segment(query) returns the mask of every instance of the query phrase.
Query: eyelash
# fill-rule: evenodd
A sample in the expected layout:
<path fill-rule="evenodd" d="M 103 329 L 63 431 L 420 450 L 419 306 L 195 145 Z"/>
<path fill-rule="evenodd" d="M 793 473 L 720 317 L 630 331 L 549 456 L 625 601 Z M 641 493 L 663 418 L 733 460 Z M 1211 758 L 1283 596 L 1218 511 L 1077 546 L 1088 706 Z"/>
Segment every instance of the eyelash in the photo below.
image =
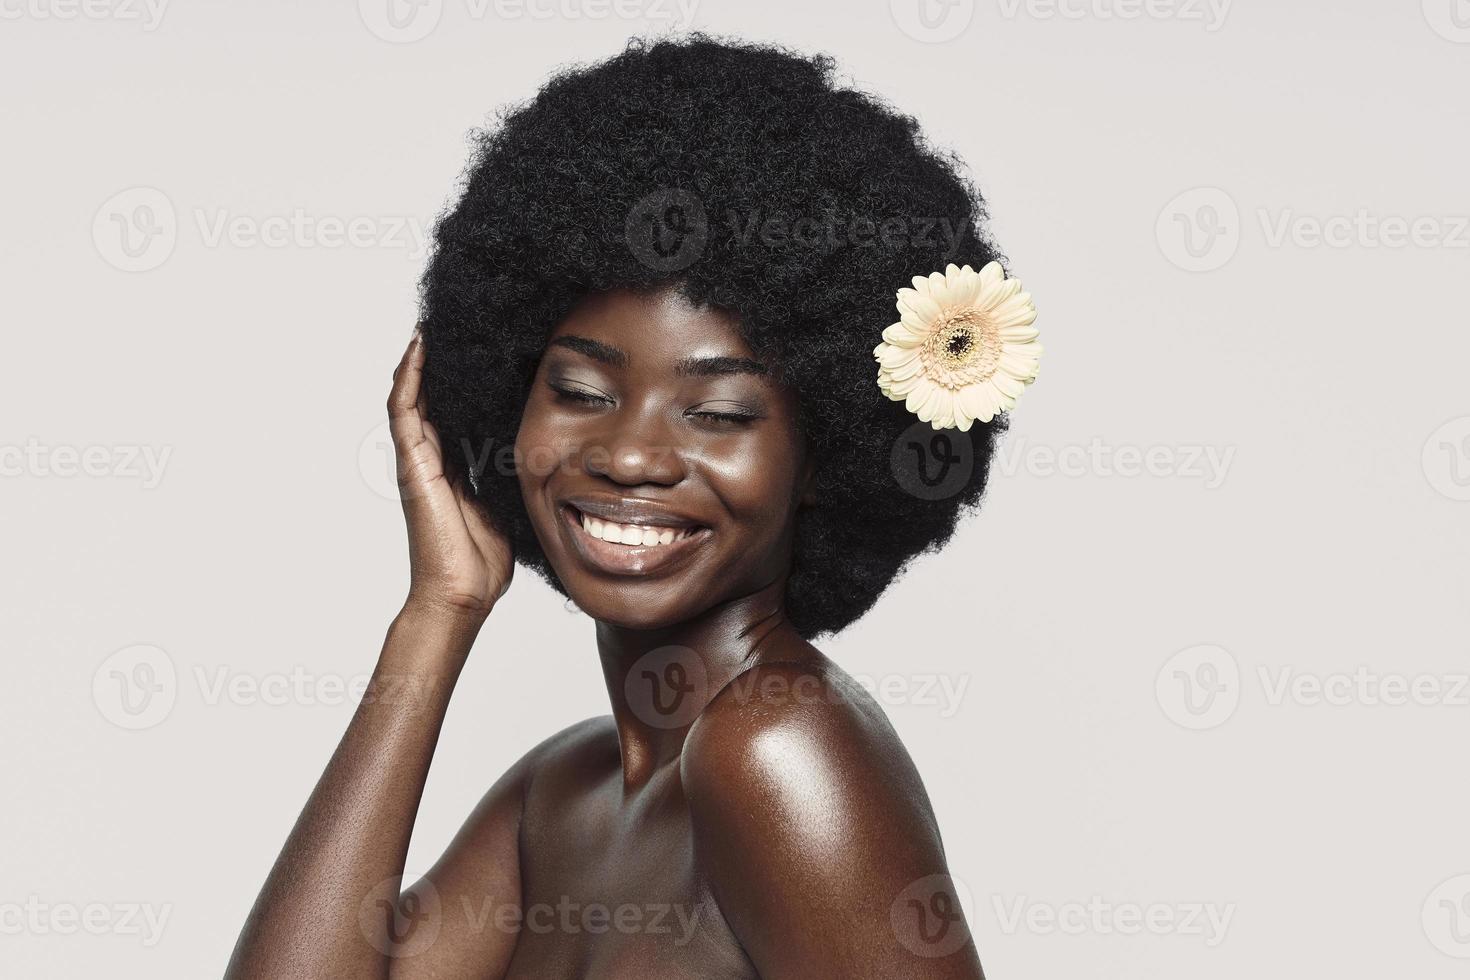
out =
<path fill-rule="evenodd" d="M 700 412 L 686 412 L 686 417 L 707 419 L 727 424 L 746 425 L 759 420 L 761 416 L 755 413 L 702 411 Z M 611 399 L 581 389 L 551 385 L 552 390 L 562 399 L 581 404 L 613 404 Z"/>
<path fill-rule="evenodd" d="M 570 401 L 586 404 L 611 404 L 611 400 L 607 398 L 581 389 L 551 385 L 552 390 L 559 396 Z"/>

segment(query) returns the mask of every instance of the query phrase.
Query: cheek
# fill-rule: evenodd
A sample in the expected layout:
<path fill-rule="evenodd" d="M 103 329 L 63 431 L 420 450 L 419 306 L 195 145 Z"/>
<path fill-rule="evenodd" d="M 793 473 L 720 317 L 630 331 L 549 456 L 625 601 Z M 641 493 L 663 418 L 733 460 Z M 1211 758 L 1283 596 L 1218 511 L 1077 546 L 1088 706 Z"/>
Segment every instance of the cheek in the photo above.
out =
<path fill-rule="evenodd" d="M 766 540 L 775 540 L 783 533 L 794 511 L 796 495 L 797 469 L 800 465 L 799 446 L 787 438 L 762 438 L 720 451 L 702 454 L 699 464 L 710 486 L 730 515 L 750 532 Z"/>
<path fill-rule="evenodd" d="M 530 499 L 534 491 L 561 465 L 564 454 L 550 416 L 533 396 L 526 406 L 516 437 L 514 449 L 518 478 L 524 494 Z"/>

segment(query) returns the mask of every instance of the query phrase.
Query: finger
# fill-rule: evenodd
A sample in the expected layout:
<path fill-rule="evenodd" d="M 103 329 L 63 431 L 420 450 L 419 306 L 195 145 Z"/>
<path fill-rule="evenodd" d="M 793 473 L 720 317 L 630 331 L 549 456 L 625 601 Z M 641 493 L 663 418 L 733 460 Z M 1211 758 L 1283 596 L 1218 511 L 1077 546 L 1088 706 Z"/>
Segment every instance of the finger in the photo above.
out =
<path fill-rule="evenodd" d="M 422 372 L 425 359 L 425 343 L 421 332 L 417 328 L 394 373 L 394 379 L 387 403 L 391 431 L 396 443 L 412 445 L 423 438 L 422 415 L 419 408 L 422 389 Z"/>
<path fill-rule="evenodd" d="M 494 569 L 502 562 L 507 562 L 511 557 L 511 549 L 508 541 L 487 519 L 475 501 L 469 497 L 463 483 L 455 485 L 455 494 L 465 527 L 482 558 Z M 500 589 L 501 597 L 508 590 L 514 569 L 512 562 Z"/>
<path fill-rule="evenodd" d="M 433 451 L 434 455 L 442 460 L 443 456 L 441 440 L 436 428 L 424 415 L 424 410 L 421 404 L 418 409 L 423 435 L 423 440 Z"/>

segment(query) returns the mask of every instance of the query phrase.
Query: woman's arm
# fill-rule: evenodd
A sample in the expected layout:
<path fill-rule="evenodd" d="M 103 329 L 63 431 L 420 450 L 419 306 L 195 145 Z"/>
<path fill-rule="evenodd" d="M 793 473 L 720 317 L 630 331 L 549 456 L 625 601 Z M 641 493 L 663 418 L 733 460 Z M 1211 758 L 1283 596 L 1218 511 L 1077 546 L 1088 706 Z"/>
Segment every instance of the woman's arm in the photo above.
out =
<path fill-rule="evenodd" d="M 454 960 L 448 945 L 436 943 L 444 912 L 431 910 L 451 897 L 434 888 L 401 894 L 399 885 L 417 809 L 452 689 L 482 623 L 511 580 L 512 562 L 509 545 L 445 476 L 438 436 L 423 416 L 421 378 L 424 355 L 423 339 L 416 334 L 396 372 L 388 405 L 401 494 L 408 525 L 412 581 L 408 600 L 390 627 L 367 692 L 270 873 L 238 941 L 226 976 L 231 979 L 304 977 L 397 978 L 425 974 Z M 476 817 L 490 850 L 479 854 L 474 877 L 503 894 L 519 892 L 515 827 L 519 817 L 521 773 L 516 768 L 490 792 Z M 488 929 L 479 935 L 478 966 L 496 976 L 509 960 L 516 934 Z"/>

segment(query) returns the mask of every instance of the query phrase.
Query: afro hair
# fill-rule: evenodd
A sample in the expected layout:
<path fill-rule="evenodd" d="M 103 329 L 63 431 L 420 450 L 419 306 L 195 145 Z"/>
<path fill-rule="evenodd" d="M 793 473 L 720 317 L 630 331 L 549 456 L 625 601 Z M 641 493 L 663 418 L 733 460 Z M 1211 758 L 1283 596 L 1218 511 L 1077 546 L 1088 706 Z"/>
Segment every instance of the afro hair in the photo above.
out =
<path fill-rule="evenodd" d="M 816 464 L 815 504 L 799 510 L 785 607 L 791 623 L 805 638 L 838 631 L 864 614 L 913 557 L 947 542 L 963 512 L 980 501 L 1003 416 L 968 430 L 935 432 L 877 389 L 873 348 L 894 315 L 895 290 L 950 263 L 981 266 L 1000 257 L 984 229 L 985 204 L 955 158 L 928 145 L 915 120 L 872 96 L 838 84 L 832 58 L 695 34 L 676 39 L 633 41 L 615 58 L 557 73 L 532 100 L 501 114 L 496 125 L 478 132 L 460 197 L 436 224 L 432 256 L 421 284 L 421 323 L 427 340 L 426 391 L 452 476 L 469 478 L 472 493 L 511 542 L 518 560 L 565 594 L 532 530 L 513 467 L 484 465 L 489 453 L 513 445 L 535 370 L 550 331 L 581 299 L 596 291 L 679 289 L 690 301 L 734 314 L 752 351 L 774 363 L 799 396 L 799 421 Z"/>

